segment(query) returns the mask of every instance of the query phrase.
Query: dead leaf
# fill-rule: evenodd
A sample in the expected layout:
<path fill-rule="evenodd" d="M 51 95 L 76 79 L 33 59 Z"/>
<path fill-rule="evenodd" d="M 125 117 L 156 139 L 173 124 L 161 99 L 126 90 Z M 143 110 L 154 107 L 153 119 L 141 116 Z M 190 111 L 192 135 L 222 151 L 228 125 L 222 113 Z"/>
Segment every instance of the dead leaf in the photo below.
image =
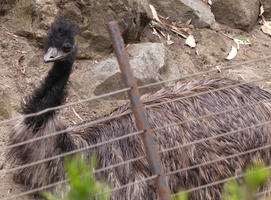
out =
<path fill-rule="evenodd" d="M 192 19 L 190 18 L 191 19 L 187 20 L 185 24 L 187 25 L 191 24 Z"/>
<path fill-rule="evenodd" d="M 153 5 L 149 4 L 149 6 L 151 10 L 153 16 L 153 20 L 154 19 L 158 22 L 162 23 L 159 18 L 156 10 Z"/>
<path fill-rule="evenodd" d="M 172 41 L 167 41 L 167 45 L 171 45 L 175 42 Z"/>
<path fill-rule="evenodd" d="M 171 39 L 169 34 L 167 34 L 167 45 L 170 45 L 174 43 Z"/>
<path fill-rule="evenodd" d="M 262 16 L 264 12 L 264 8 L 262 4 L 260 7 L 260 12 L 259 16 Z"/>
<path fill-rule="evenodd" d="M 270 26 L 271 22 L 269 21 L 264 21 L 263 25 L 261 26 L 261 30 L 266 34 L 270 36 L 271 36 L 271 24 Z"/>
<path fill-rule="evenodd" d="M 232 47 L 232 48 L 229 54 L 226 59 L 228 60 L 232 60 L 237 54 L 237 48 L 233 46 Z"/>
<path fill-rule="evenodd" d="M 217 72 L 219 73 L 223 72 L 222 71 L 219 66 L 216 66 Z"/>
<path fill-rule="evenodd" d="M 193 35 L 189 35 L 187 38 L 185 43 L 189 46 L 193 48 L 196 47 L 196 43 L 194 38 Z"/>

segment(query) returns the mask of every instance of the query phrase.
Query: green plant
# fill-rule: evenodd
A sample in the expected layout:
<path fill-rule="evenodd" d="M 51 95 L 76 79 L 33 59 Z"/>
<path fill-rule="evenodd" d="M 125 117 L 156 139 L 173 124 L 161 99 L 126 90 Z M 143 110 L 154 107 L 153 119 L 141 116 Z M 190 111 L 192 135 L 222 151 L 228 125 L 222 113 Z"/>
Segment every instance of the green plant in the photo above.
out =
<path fill-rule="evenodd" d="M 149 25 L 151 28 L 155 28 L 158 24 L 159 23 L 153 20 L 149 23 Z"/>
<path fill-rule="evenodd" d="M 234 37 L 237 39 L 244 42 L 249 42 L 249 39 L 245 38 L 247 37 L 241 36 L 236 36 L 238 37 Z"/>
<path fill-rule="evenodd" d="M 264 183 L 270 175 L 270 171 L 266 169 L 264 165 L 256 165 L 246 170 L 246 172 L 244 178 L 244 184 L 241 184 L 243 185 L 238 184 L 236 180 L 230 182 L 226 184 L 225 185 L 224 191 L 222 195 L 222 199 L 225 200 L 254 200 L 258 188 L 264 184 Z"/>
<path fill-rule="evenodd" d="M 188 193 L 180 193 L 180 194 L 173 198 L 173 200 L 188 200 L 188 195 L 189 197 Z"/>
<path fill-rule="evenodd" d="M 22 107 L 20 105 L 16 104 L 13 105 L 14 110 L 16 110 L 18 112 L 22 110 Z"/>
<path fill-rule="evenodd" d="M 106 184 L 97 181 L 94 174 L 94 170 L 97 162 L 95 157 L 92 157 L 90 162 L 88 164 L 83 157 L 78 156 L 74 158 L 66 160 L 66 170 L 67 176 L 70 182 L 70 189 L 67 195 L 63 200 L 92 200 L 96 199 L 103 200 L 107 200 L 110 195 L 110 188 Z M 42 195 L 49 200 L 60 200 L 60 199 L 47 192 L 42 192 Z"/>

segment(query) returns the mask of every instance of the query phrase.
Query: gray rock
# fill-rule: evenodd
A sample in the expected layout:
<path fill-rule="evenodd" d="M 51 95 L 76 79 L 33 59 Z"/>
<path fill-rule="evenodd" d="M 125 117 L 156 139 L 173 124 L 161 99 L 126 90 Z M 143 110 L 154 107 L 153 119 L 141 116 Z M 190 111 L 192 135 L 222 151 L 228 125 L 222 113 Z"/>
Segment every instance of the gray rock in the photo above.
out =
<path fill-rule="evenodd" d="M 84 59 L 89 58 L 97 58 L 109 53 L 112 49 L 111 42 L 107 30 L 106 25 L 109 21 L 114 20 L 118 22 L 125 41 L 126 42 L 134 42 L 138 40 L 143 29 L 147 24 L 151 16 L 151 12 L 147 0 L 117 0 L 113 1 L 103 0 L 96 1 L 90 0 L 57 0 L 53 1 L 49 0 L 22 0 L 17 2 L 12 11 L 7 14 L 5 22 L 5 25 L 14 32 L 19 35 L 36 39 L 42 41 L 47 32 L 50 25 L 54 20 L 56 16 L 60 15 L 79 24 L 81 30 L 81 34 L 76 41 L 79 45 L 78 58 Z"/>
<path fill-rule="evenodd" d="M 227 25 L 233 28 L 236 28 L 241 29 L 246 31 L 250 31 L 256 23 L 258 18 L 259 12 L 259 0 L 213 0 L 212 4 L 211 9 L 215 16 L 216 21 Z"/>
<path fill-rule="evenodd" d="M 2 120 L 7 119 L 11 117 L 11 108 L 10 104 L 9 99 L 6 94 L 2 88 L 0 88 L 0 120 Z"/>
<path fill-rule="evenodd" d="M 271 0 L 262 0 L 263 5 L 264 9 L 264 13 L 263 14 L 266 18 L 266 19 L 270 20 L 271 18 Z"/>
<path fill-rule="evenodd" d="M 151 0 L 151 2 L 156 8 L 159 12 L 160 13 L 164 14 L 166 17 L 169 16 L 175 20 L 184 22 L 190 19 L 192 19 L 192 24 L 199 28 L 208 27 L 212 27 L 210 28 L 217 29 L 219 25 L 216 24 L 214 16 L 210 9 L 206 4 L 202 2 L 202 0 L 166 0 L 160 1 L 162 0 Z"/>
<path fill-rule="evenodd" d="M 178 68 L 174 62 L 171 58 L 163 45 L 159 43 L 143 43 L 141 44 L 133 44 L 127 49 L 129 53 L 130 57 L 130 64 L 133 70 L 133 73 L 137 81 L 138 85 L 142 85 L 181 76 Z M 109 58 L 102 61 L 83 74 L 79 74 L 72 77 L 71 86 L 77 91 L 81 98 L 85 98 L 99 95 L 120 89 L 125 88 L 119 68 L 119 66 L 115 58 Z M 154 87 L 143 90 L 140 90 L 141 94 L 159 89 L 162 86 L 157 86 L 159 87 Z M 111 97 L 114 99 L 122 99 L 125 97 L 122 95 L 118 95 L 115 97 Z"/>
<path fill-rule="evenodd" d="M 199 31 L 199 36 L 197 45 L 196 49 L 199 55 L 210 64 L 215 64 L 215 63 L 220 61 L 224 61 L 231 49 L 232 45 L 234 45 L 234 42 L 230 39 L 221 34 L 211 30 L 207 29 L 202 29 L 200 30 Z"/>

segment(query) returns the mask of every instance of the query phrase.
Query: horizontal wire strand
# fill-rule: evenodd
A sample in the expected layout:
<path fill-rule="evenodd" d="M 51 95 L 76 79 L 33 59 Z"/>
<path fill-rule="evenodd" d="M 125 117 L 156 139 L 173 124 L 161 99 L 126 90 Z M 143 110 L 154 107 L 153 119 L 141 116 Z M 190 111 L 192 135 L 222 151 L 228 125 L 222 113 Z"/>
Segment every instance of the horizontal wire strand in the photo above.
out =
<path fill-rule="evenodd" d="M 225 160 L 233 158 L 240 156 L 241 156 L 258 151 L 263 150 L 269 148 L 271 148 L 271 144 L 252 149 L 235 154 L 230 155 L 228 156 L 222 157 L 218 159 L 212 160 L 198 164 L 191 166 L 176 170 L 165 173 L 166 176 L 170 176 L 175 174 L 178 173 L 179 173 L 193 169 L 201 167 Z"/>
<path fill-rule="evenodd" d="M 47 108 L 38 112 L 34 113 L 28 114 L 21 116 L 10 119 L 5 120 L 1 121 L 0 122 L 0 126 L 7 123 L 21 119 L 29 117 L 33 117 L 36 116 L 43 114 L 47 112 L 56 110 L 70 106 L 79 104 L 95 100 L 106 97 L 121 93 L 125 92 L 130 90 L 130 88 L 126 88 L 122 89 L 111 92 L 97 96 L 91 97 L 90 98 L 77 101 L 54 107 Z"/>
<path fill-rule="evenodd" d="M 270 79 L 271 77 L 267 77 L 265 78 L 259 79 L 243 83 L 240 83 L 227 86 L 218 88 L 213 90 L 209 90 L 204 92 L 200 92 L 195 94 L 182 97 L 171 100 L 166 101 L 164 102 L 147 105 L 146 104 L 145 108 L 150 108 L 156 106 L 162 105 L 164 104 L 173 102 L 178 100 L 182 100 L 211 93 L 234 87 L 236 87 L 247 84 L 261 81 Z M 67 128 L 67 129 L 59 131 L 46 135 L 38 137 L 25 141 L 15 144 L 7 146 L 0 146 L 0 151 L 15 147 L 26 144 L 36 141 L 54 136 L 70 131 L 75 130 L 71 128 Z M 117 118 L 131 113 L 133 112 L 130 110 L 125 113 L 120 114 L 118 115 L 112 116 L 102 119 L 101 119 L 81 125 L 80 128 L 87 127 L 88 126 L 103 122 Z M 79 128 L 75 128 L 78 129 L 80 129 Z"/>
<path fill-rule="evenodd" d="M 248 127 L 241 129 L 236 130 L 234 131 L 228 132 L 222 135 L 213 136 L 205 138 L 204 140 L 202 139 L 194 141 L 193 142 L 187 143 L 177 146 L 170 148 L 165 149 L 157 152 L 160 153 L 158 154 L 163 153 L 177 149 L 200 143 L 202 143 L 202 142 L 217 138 L 227 136 L 231 134 L 237 133 L 245 130 L 250 129 L 257 128 L 271 123 L 271 120 L 263 123 L 259 123 L 259 124 Z M 95 173 L 99 173 L 104 171 L 107 170 L 117 167 L 127 164 L 128 164 L 132 162 L 138 161 L 142 159 L 146 158 L 146 156 L 141 156 L 131 159 L 115 164 L 111 165 L 107 167 L 101 168 L 97 170 L 95 170 Z"/>
<path fill-rule="evenodd" d="M 35 189 L 28 190 L 28 191 L 13 195 L 9 197 L 5 197 L 0 199 L 1 200 L 9 200 L 13 199 L 27 195 L 28 195 L 44 190 L 54 187 L 59 185 L 64 184 L 70 181 L 66 180 L 68 179 L 61 181 L 55 183 L 49 184 L 45 186 L 40 187 Z"/>
<path fill-rule="evenodd" d="M 224 179 L 207 184 L 203 185 L 202 185 L 198 187 L 193 188 L 177 193 L 172 195 L 172 197 L 182 194 L 189 193 L 199 190 L 214 186 L 220 184 L 228 182 L 236 179 L 241 178 L 245 176 L 245 174 L 241 174 L 239 175 L 238 175 Z M 271 169 L 271 166 L 267 166 L 269 167 L 266 167 L 262 170 L 266 170 Z"/>
<path fill-rule="evenodd" d="M 123 113 L 112 116 L 111 116 L 104 118 L 92 121 L 81 125 L 73 127 L 69 127 L 63 130 L 54 132 L 47 135 L 41 136 L 31 139 L 25 141 L 10 145 L 6 146 L 0 146 L 0 151 L 1 151 L 16 147 L 30 143 L 44 139 L 62 134 L 66 132 L 74 131 L 79 129 L 84 128 L 100 123 L 115 119 L 126 115 L 132 113 L 132 111 L 128 110 L 128 111 Z"/>
<path fill-rule="evenodd" d="M 199 96 L 210 93 L 220 91 L 226 89 L 237 87 L 239 86 L 253 83 L 267 80 L 271 78 L 270 76 L 263 78 L 250 81 L 243 83 L 234 84 L 219 88 L 202 92 L 199 92 L 191 95 L 180 97 L 163 102 L 151 104 L 150 105 L 146 105 L 145 108 L 149 108 L 162 105 L 169 103 L 176 102 L 174 101 L 179 101 L 185 99 Z"/>
<path fill-rule="evenodd" d="M 13 195 L 9 197 L 5 197 L 0 199 L 1 200 L 9 200 L 20 197 L 31 194 L 38 192 L 42 190 L 49 189 L 49 188 L 57 186 L 69 182 L 67 179 L 62 181 L 61 181 L 51 184 L 34 189 L 14 195 Z M 158 175 L 152 175 L 152 176 L 136 181 L 132 182 L 111 190 L 107 192 L 104 192 L 96 195 L 99 196 L 103 194 L 109 193 L 113 192 L 112 193 L 122 189 L 124 189 L 131 186 L 152 180 L 158 177 Z"/>
<path fill-rule="evenodd" d="M 258 197 L 271 193 L 271 188 L 270 190 L 266 190 L 256 193 L 255 197 Z"/>
<path fill-rule="evenodd" d="M 70 106 L 95 100 L 106 97 L 125 92 L 130 90 L 130 88 L 125 88 L 123 89 L 117 90 L 112 92 L 106 93 L 98 96 L 92 97 L 75 102 L 67 103 L 67 104 L 49 108 L 43 110 L 36 113 L 32 113 L 27 115 L 17 117 L 10 119 L 0 121 L 0 125 L 7 124 L 7 123 L 21 119 L 25 117 L 32 117 L 40 115 L 45 113 L 51 111 L 63 108 Z M 208 70 L 188 75 L 179 78 L 171 79 L 166 80 L 154 83 L 148 84 L 141 86 L 137 87 L 140 89 L 157 85 L 169 82 L 184 80 L 190 78 L 209 73 L 218 71 L 216 70 L 218 69 L 211 69 L 213 70 Z M 230 69 L 235 67 L 262 61 L 266 60 L 271 59 L 271 56 L 266 56 L 264 57 L 250 60 L 238 63 L 223 67 L 219 69 L 224 70 Z"/>
<path fill-rule="evenodd" d="M 77 102 L 72 102 L 74 103 L 67 104 L 53 108 L 46 109 L 35 114 L 39 115 L 52 110 L 58 109 L 69 106 L 85 102 L 90 101 L 89 99 L 84 99 L 86 100 L 81 100 Z M 266 56 L 268 57 L 257 59 L 253 60 L 255 61 L 250 61 L 244 62 L 240 64 L 231 65 L 233 66 L 237 66 L 259 61 L 271 58 L 271 56 Z M 125 89 L 117 91 L 111 93 L 111 95 L 121 93 L 119 92 L 124 92 L 129 90 L 131 88 L 125 88 Z M 187 77 L 183 77 L 180 79 L 170 80 L 164 81 L 160 81 L 164 83 L 166 82 L 175 81 L 183 79 L 188 78 L 188 76 Z M 110 96 L 110 93 L 106 93 L 108 94 L 98 96 L 93 99 L 103 98 L 102 97 Z M 149 84 L 144 87 L 144 86 L 139 87 L 142 88 L 153 86 L 150 84 Z M 5 121 L 1 121 L 0 124 L 1 125 L 8 120 L 3 120 Z M 231 68 L 230 65 L 229 67 L 221 68 L 222 69 L 226 69 Z M 21 118 L 13 118 L 13 120 L 19 119 Z M 215 70 L 209 70 L 209 72 L 213 71 L 217 71 Z M 144 158 L 144 156 L 143 155 L 140 159 Z M 196 73 L 199 75 L 201 75 L 201 73 Z M 158 85 L 160 83 L 153 83 Z M 28 117 L 32 116 L 31 113 Z M 207 71 L 203 73 L 208 73 L 208 71 Z M 194 76 L 196 76 L 195 73 Z M 49 186 L 48 184 L 47 188 Z M 243 83 L 246 84 L 248 83 Z M 23 116 L 26 117 L 28 116 Z M 74 129 L 69 129 L 72 130 Z M 55 184 L 50 184 L 53 185 Z M 33 116 L 35 116 L 34 114 Z M 66 129 L 65 131 L 67 131 Z M 69 151 L 68 153 L 70 153 Z M 44 189 L 46 189 L 45 187 Z M 191 76 L 192 78 L 192 75 Z"/>
<path fill-rule="evenodd" d="M 213 116 L 223 114 L 230 112 L 234 112 L 242 109 L 248 107 L 258 105 L 262 103 L 265 103 L 271 100 L 264 100 L 255 103 L 249 104 L 231 109 L 219 112 L 201 116 L 202 117 L 196 118 L 195 118 L 183 121 L 179 123 L 174 123 L 164 126 L 153 129 L 151 130 L 156 131 L 174 126 L 178 126 L 182 124 L 194 121 L 199 120 Z M 220 137 L 221 137 L 245 130 L 252 128 L 250 127 L 255 127 L 255 124 L 254 126 L 248 127 L 225 133 L 205 138 L 188 143 L 180 145 L 159 151 L 159 153 L 162 153 L 180 148 L 191 145 L 208 140 L 213 139 Z M 69 153 L 69 155 L 77 153 L 86 150 L 93 148 L 113 142 L 118 140 L 123 139 L 123 135 L 121 136 L 104 142 L 82 148 L 69 152 L 57 155 L 62 157 L 61 155 Z M 17 170 L 22 168 L 24 166 L 29 165 L 34 166 L 31 164 L 35 163 L 34 165 L 40 164 L 43 163 L 42 161 L 46 162 L 51 160 L 52 157 L 49 158 L 45 159 L 34 162 L 24 165 L 17 167 L 16 166 Z M 137 132 L 132 132 L 124 136 L 124 138 L 139 134 L 141 133 Z M 130 159 L 134 161 L 124 161 L 123 163 L 136 161 L 141 159 L 144 157 Z M 8 170 L 10 170 L 15 171 L 15 167 Z M 121 164 L 114 164 L 117 166 L 123 165 Z M 2 172 L 4 170 L 0 170 L 0 174 L 5 172 Z M 264 122 L 266 123 L 262 123 L 262 124 L 266 124 L 270 122 Z M 110 166 L 107 168 L 115 168 L 111 166 Z"/>
<path fill-rule="evenodd" d="M 99 143 L 94 145 L 88 146 L 74 150 L 64 153 L 54 156 L 40 160 L 36 161 L 23 165 L 16 167 L 13 168 L 0 170 L 0 174 L 13 172 L 14 171 L 37 165 L 46 162 L 56 159 L 60 158 L 77 153 L 93 148 L 95 148 L 102 145 L 113 142 L 118 141 L 125 138 L 133 136 L 138 135 L 144 132 L 145 131 L 138 131 L 130 134 L 124 135 L 113 139 L 107 140 L 109 141 L 101 142 Z"/>
<path fill-rule="evenodd" d="M 235 178 L 240 178 L 236 176 L 234 177 L 232 177 L 218 181 L 198 187 L 187 190 L 181 193 L 187 193 L 201 189 L 203 189 L 200 187 L 209 187 L 218 184 L 222 181 L 222 183 L 227 181 L 224 180 L 231 180 Z M 235 157 L 244 155 L 245 154 L 251 153 L 255 151 L 261 150 L 266 148 L 270 148 L 271 146 L 271 145 L 266 145 L 266 146 L 259 148 L 252 149 L 248 151 L 244 152 L 243 153 L 242 155 L 236 154 L 230 155 Z M 119 187 L 114 188 L 116 189 L 111 190 L 111 192 L 114 192 L 123 189 L 132 185 L 135 185 L 132 183 Z M 205 165 L 206 165 L 211 163 L 206 162 L 204 163 L 202 163 L 201 166 L 195 165 L 190 167 L 194 167 L 196 168 L 201 167 Z M 172 175 L 174 173 L 178 173 L 174 171 L 172 171 L 173 173 L 170 172 L 170 174 L 168 173 L 166 173 L 166 176 Z M 225 157 L 223 160 L 228 159 L 230 159 Z M 244 176 L 244 174 L 238 176 L 240 176 L 240 177 Z M 215 162 L 221 161 L 217 159 L 217 161 Z M 269 167 L 270 169 L 271 167 L 271 166 Z M 183 170 L 182 168 L 181 170 Z M 179 192 L 178 194 L 180 194 Z M 177 195 L 176 193 L 175 195 Z"/>
<path fill-rule="evenodd" d="M 271 147 L 271 145 L 266 145 L 266 146 L 256 149 L 252 149 L 248 151 L 237 154 L 230 155 L 230 156 L 207 162 L 185 168 L 178 170 L 176 170 L 166 174 L 168 176 L 177 173 L 189 170 L 203 166 L 228 159 L 239 156 L 241 155 L 241 156 L 255 151 L 260 150 Z M 132 162 L 145 158 L 145 156 L 142 156 L 120 163 L 96 170 L 95 171 L 94 173 L 99 173 L 106 170 L 126 164 Z M 30 194 L 35 192 L 38 191 L 52 187 L 54 187 L 54 186 L 68 182 L 68 179 L 65 179 L 65 180 L 46 186 L 29 191 L 26 193 L 23 194 L 25 195 Z M 243 130 L 252 128 L 260 126 L 260 124 L 257 125 L 245 128 Z M 267 121 L 269 122 L 261 123 L 264 124 L 269 124 L 271 121 Z M 241 130 L 237 130 L 230 133 L 236 132 L 243 131 Z M 161 153 L 163 153 L 163 151 L 158 152 Z M 222 135 L 220 136 L 224 136 L 226 135 Z M 119 189 L 120 188 L 116 189 L 119 190 Z M 7 199 L 2 199 L 5 200 Z M 14 196 L 13 198 L 15 198 Z M 123 187 L 122 188 L 123 190 Z"/>
<path fill-rule="evenodd" d="M 140 160 L 144 158 L 145 158 L 145 156 L 141 156 L 133 159 L 130 159 L 126 161 L 112 165 L 107 167 L 101 168 L 97 170 L 95 170 L 94 174 L 107 170 L 123 165 Z M 242 130 L 239 130 L 230 132 L 231 134 L 237 132 L 245 130 L 246 129 L 254 128 L 262 125 L 269 124 L 271 121 L 269 121 L 267 122 L 253 126 L 245 128 Z M 60 184 L 68 182 L 68 179 L 66 179 L 64 180 L 57 183 Z M 200 166 L 191 166 L 191 170 L 192 169 L 199 167 Z M 184 168 L 186 169 L 182 169 L 182 171 L 188 170 L 190 169 Z M 54 187 L 56 185 L 54 184 L 49 184 L 53 186 L 50 187 Z M 196 144 L 196 140 L 195 142 L 191 143 L 192 144 Z M 162 153 L 165 151 L 161 151 L 158 153 Z M 220 135 L 221 137 L 226 135 Z M 210 137 L 209 139 L 214 139 Z M 207 166 L 207 163 L 203 163 L 206 164 Z M 35 189 L 34 193 L 36 191 Z M 189 145 L 191 144 L 186 144 Z M 228 159 L 227 157 L 226 159 Z M 47 189 L 46 187 L 45 189 Z M 40 190 L 42 190 L 41 188 Z"/>
<path fill-rule="evenodd" d="M 271 145 L 267 145 L 262 147 L 252 149 L 241 153 L 235 154 L 229 156 L 214 160 L 195 165 L 185 168 L 183 168 L 179 170 L 172 171 L 168 173 L 166 173 L 166 177 L 174 174 L 177 173 L 200 167 L 217 162 L 244 155 L 250 153 L 265 149 L 271 147 Z M 240 175 L 228 178 L 218 181 L 213 182 L 208 184 L 193 188 L 180 193 L 175 194 L 172 196 L 175 196 L 182 193 L 188 193 L 202 189 L 213 186 L 219 184 L 242 177 L 245 175 L 243 174 L 241 175 Z M 8 200 L 19 197 L 29 194 L 34 193 L 41 190 L 47 189 L 54 186 L 68 182 L 68 180 L 64 180 L 49 185 L 34 189 L 28 191 L 23 193 L 2 199 L 0 200 Z M 115 192 L 122 189 L 144 182 L 151 180 L 158 177 L 158 175 L 154 175 L 149 177 L 118 187 L 117 187 L 112 190 L 109 191 L 111 192 Z"/>
<path fill-rule="evenodd" d="M 184 80 L 190 78 L 202 75 L 213 72 L 217 72 L 217 69 L 210 69 L 212 70 L 208 70 L 191 74 L 192 75 L 188 75 L 182 76 L 184 77 L 170 79 L 154 83 L 146 84 L 148 85 L 139 86 L 138 88 L 140 89 L 148 87 L 150 87 L 158 85 L 165 83 L 171 82 Z M 255 62 L 259 62 L 265 60 L 271 59 L 271 56 L 266 56 L 264 57 L 250 60 L 234 64 L 227 66 L 218 68 L 221 70 L 226 70 L 231 69 L 235 67 L 241 66 L 247 64 L 251 64 Z"/>

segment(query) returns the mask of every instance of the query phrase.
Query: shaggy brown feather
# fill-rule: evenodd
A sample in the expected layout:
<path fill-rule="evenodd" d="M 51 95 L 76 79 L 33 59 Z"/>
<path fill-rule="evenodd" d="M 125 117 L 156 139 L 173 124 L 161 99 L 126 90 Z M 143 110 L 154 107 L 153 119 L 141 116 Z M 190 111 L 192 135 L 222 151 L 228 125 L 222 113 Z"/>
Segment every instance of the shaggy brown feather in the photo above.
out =
<path fill-rule="evenodd" d="M 174 123 L 179 123 L 186 120 L 258 102 L 271 99 L 271 94 L 255 86 L 245 84 L 240 86 L 226 89 L 169 103 L 148 108 L 146 113 L 151 129 Z M 160 150 L 172 147 L 216 135 L 258 124 L 271 119 L 271 106 L 270 101 L 228 113 L 209 117 L 189 122 L 154 132 L 155 140 Z M 187 167 L 263 146 L 271 143 L 271 124 L 210 140 L 161 154 L 161 159 L 167 172 Z M 119 118 L 92 126 L 77 132 L 66 133 L 66 140 L 61 142 L 70 148 L 61 149 L 56 137 L 12 149 L 10 156 L 14 158 L 17 164 L 23 164 L 59 154 L 59 153 L 89 145 L 95 144 L 136 131 L 135 118 L 130 114 Z M 254 163 L 263 162 L 271 164 L 270 149 L 266 149 L 198 168 L 169 176 L 168 183 L 173 193 L 183 189 L 192 188 L 229 177 L 241 172 L 246 167 Z M 139 136 L 134 136 L 93 149 L 84 152 L 85 157 L 89 158 L 95 151 L 99 159 L 98 168 L 109 166 L 129 159 L 144 155 L 143 146 Z M 163 102 L 169 100 L 240 83 L 236 81 L 227 79 L 210 79 L 186 84 L 178 84 L 174 87 L 166 88 L 152 94 L 146 94 L 141 98 L 145 105 Z M 64 167 L 61 159 L 19 171 L 19 175 L 30 188 L 45 185 L 64 178 Z M 146 159 L 142 160 L 96 174 L 99 179 L 104 179 L 115 187 L 142 179 L 151 175 Z M 113 193 L 111 199 L 118 200 L 149 200 L 158 199 L 155 185 L 149 181 Z M 197 200 L 221 200 L 221 184 L 191 193 L 189 198 Z M 10 143 L 17 143 L 33 137 L 42 136 L 38 134 L 29 136 L 29 132 L 17 132 L 16 127 Z M 120 107 L 109 115 L 113 116 L 125 112 L 130 108 L 130 103 Z M 36 177 L 42 173 L 42 177 Z M 25 160 L 24 156 L 29 156 Z"/>

